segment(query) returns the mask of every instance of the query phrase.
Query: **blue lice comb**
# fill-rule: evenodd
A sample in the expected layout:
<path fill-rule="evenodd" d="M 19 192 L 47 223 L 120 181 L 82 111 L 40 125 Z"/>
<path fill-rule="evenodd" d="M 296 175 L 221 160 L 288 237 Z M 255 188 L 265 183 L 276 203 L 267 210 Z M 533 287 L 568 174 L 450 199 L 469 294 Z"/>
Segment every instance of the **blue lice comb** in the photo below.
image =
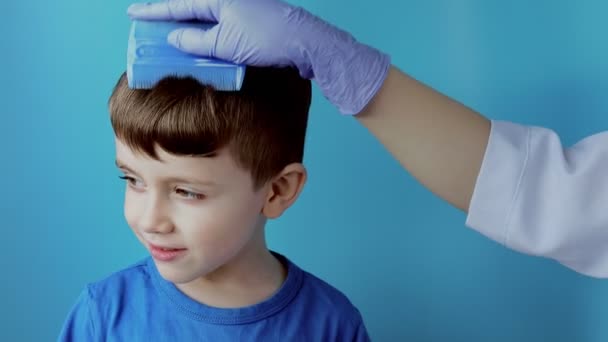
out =
<path fill-rule="evenodd" d="M 169 76 L 180 77 L 193 77 L 203 84 L 213 86 L 216 90 L 225 91 L 236 91 L 240 90 L 245 74 L 245 66 L 231 63 L 211 58 L 205 58 L 186 53 L 179 50 L 167 43 L 167 38 L 170 32 L 177 28 L 190 27 L 207 29 L 213 25 L 199 22 L 137 21 L 132 23 L 128 46 L 127 59 L 127 74 L 129 89 L 149 89 L 153 87 L 162 79 Z"/>

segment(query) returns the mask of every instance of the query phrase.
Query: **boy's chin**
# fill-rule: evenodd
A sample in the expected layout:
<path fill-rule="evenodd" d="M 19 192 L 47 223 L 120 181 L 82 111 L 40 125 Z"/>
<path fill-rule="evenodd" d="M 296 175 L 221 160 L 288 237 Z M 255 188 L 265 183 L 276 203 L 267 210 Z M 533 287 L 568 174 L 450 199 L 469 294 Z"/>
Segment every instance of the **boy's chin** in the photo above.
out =
<path fill-rule="evenodd" d="M 169 265 L 161 263 L 155 261 L 156 266 L 160 275 L 167 281 L 176 284 L 186 284 L 192 281 L 201 276 L 190 271 L 186 268 L 175 265 Z"/>

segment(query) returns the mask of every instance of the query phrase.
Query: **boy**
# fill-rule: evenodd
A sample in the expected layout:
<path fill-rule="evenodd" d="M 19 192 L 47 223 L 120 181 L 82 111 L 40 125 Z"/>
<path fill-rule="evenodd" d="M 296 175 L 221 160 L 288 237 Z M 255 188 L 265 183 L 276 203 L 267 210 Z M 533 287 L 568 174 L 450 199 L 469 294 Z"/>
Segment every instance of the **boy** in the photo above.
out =
<path fill-rule="evenodd" d="M 121 77 L 110 99 L 111 119 L 116 138 L 116 163 L 127 183 L 124 210 L 127 222 L 141 243 L 150 251 L 151 257 L 88 286 L 69 315 L 60 337 L 63 341 L 369 341 L 360 313 L 344 295 L 323 281 L 300 269 L 286 258 L 267 249 L 264 234 L 266 219 L 279 217 L 296 200 L 306 180 L 302 159 L 311 91 L 310 82 L 300 78 L 296 69 L 249 68 L 240 92 L 218 92 L 191 79 L 166 78 L 151 90 L 132 90 L 128 88 L 125 75 Z"/>

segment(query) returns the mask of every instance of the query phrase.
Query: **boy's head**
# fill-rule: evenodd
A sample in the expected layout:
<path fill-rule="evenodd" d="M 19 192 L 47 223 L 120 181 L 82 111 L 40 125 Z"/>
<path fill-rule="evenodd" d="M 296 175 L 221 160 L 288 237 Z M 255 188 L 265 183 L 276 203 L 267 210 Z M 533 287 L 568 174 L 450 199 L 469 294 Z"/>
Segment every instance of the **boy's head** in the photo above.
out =
<path fill-rule="evenodd" d="M 273 177 L 289 164 L 302 162 L 306 129 L 311 98 L 311 82 L 300 78 L 296 70 L 287 68 L 281 69 L 248 67 L 241 92 L 218 92 L 191 79 L 166 78 L 151 90 L 132 90 L 127 87 L 126 73 L 122 75 L 110 99 L 110 110 L 112 123 L 116 136 L 134 150 L 156 159 L 155 145 L 174 155 L 183 156 L 194 155 L 203 156 L 217 151 L 223 147 L 228 147 L 238 165 L 251 172 L 256 189 Z"/>
<path fill-rule="evenodd" d="M 263 227 L 266 217 L 277 217 L 295 201 L 306 179 L 306 172 L 302 165 L 306 129 L 311 96 L 310 81 L 301 79 L 295 69 L 248 68 L 242 88 L 239 92 L 218 92 L 191 79 L 166 78 L 149 90 L 128 89 L 126 75 L 122 75 L 109 101 L 111 120 L 116 138 L 116 161 L 128 183 L 125 199 L 125 217 L 139 239 L 150 251 L 164 277 L 176 283 L 184 283 L 232 267 L 264 249 Z"/>

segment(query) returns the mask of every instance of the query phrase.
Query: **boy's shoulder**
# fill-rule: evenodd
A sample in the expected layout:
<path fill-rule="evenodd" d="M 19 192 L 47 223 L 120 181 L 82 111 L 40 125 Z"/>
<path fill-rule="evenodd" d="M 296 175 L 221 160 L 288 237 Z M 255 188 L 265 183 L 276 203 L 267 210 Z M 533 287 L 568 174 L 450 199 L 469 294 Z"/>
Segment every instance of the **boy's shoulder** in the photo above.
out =
<path fill-rule="evenodd" d="M 355 307 L 348 297 L 342 292 L 327 282 L 313 274 L 302 270 L 304 279 L 302 290 L 304 292 L 300 295 L 307 297 L 309 296 L 314 297 L 314 300 L 319 301 L 337 310 L 349 310 L 356 309 Z"/>
<path fill-rule="evenodd" d="M 278 328 L 286 330 L 282 325 L 290 326 L 297 322 L 299 337 L 305 341 L 320 340 L 343 341 L 370 341 L 363 320 L 359 311 L 344 293 L 315 275 L 303 270 L 289 262 L 289 270 L 296 279 L 298 274 L 301 280 L 300 285 L 293 299 L 278 320 L 283 322 L 277 322 Z M 288 273 L 288 283 L 290 277 Z"/>
<path fill-rule="evenodd" d="M 291 305 L 291 309 L 297 311 L 301 310 L 309 313 L 313 313 L 318 319 L 324 317 L 331 321 L 339 320 L 341 324 L 351 325 L 355 327 L 362 325 L 362 318 L 360 312 L 346 295 L 335 287 L 313 274 L 298 267 L 291 266 L 301 273 L 302 283 L 295 300 L 295 305 Z"/>
<path fill-rule="evenodd" d="M 140 291 L 146 288 L 150 288 L 151 276 L 149 268 L 149 258 L 145 258 L 120 270 L 113 273 L 97 281 L 88 284 L 87 288 L 91 296 L 98 300 L 104 301 L 117 296 L 117 294 L 127 294 L 133 289 Z"/>

